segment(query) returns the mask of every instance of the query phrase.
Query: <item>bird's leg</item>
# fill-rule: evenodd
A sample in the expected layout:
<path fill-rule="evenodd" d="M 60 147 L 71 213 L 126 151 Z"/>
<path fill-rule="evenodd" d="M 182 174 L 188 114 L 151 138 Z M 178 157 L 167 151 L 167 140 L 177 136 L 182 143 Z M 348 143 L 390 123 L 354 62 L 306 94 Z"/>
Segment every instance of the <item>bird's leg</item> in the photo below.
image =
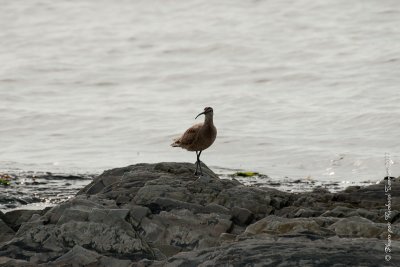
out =
<path fill-rule="evenodd" d="M 200 169 L 200 175 L 202 175 L 202 171 L 200 157 L 202 151 L 200 151 L 198 155 L 198 162 Z"/>
<path fill-rule="evenodd" d="M 196 169 L 194 175 L 197 175 L 198 173 L 199 159 L 199 153 L 198 155 L 197 150 L 196 152 L 195 150 L 197 159 L 196 162 Z"/>

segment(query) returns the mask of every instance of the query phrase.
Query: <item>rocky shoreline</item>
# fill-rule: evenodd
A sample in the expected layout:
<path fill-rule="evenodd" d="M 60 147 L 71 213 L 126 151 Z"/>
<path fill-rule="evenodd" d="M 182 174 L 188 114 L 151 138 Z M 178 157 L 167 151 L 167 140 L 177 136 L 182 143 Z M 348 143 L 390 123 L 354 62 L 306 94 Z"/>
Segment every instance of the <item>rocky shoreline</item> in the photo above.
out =
<path fill-rule="evenodd" d="M 90 174 L 55 174 L 48 172 L 24 172 L 12 173 L 9 172 L 5 174 L 0 174 L 0 176 L 8 176 L 7 184 L 0 187 L 1 192 L 0 197 L 0 211 L 7 212 L 14 209 L 43 209 L 47 207 L 56 205 L 65 201 L 72 197 L 83 187 L 90 183 L 96 175 Z"/>
<path fill-rule="evenodd" d="M 387 205 L 384 183 L 364 187 L 356 186 L 334 193 L 318 187 L 311 192 L 295 193 L 282 192 L 273 188 L 245 186 L 236 180 L 221 179 L 204 165 L 203 168 L 205 175 L 199 178 L 193 175 L 195 165 L 188 163 L 160 163 L 156 164 L 138 164 L 106 171 L 82 189 L 75 197 L 53 207 L 42 210 L 16 210 L 0 214 L 0 266 L 397 266 L 400 261 L 400 229 L 400 179 L 392 179 L 391 194 L 391 215 L 386 219 Z M 390 261 L 385 261 L 385 247 L 389 233 L 391 244 Z"/>

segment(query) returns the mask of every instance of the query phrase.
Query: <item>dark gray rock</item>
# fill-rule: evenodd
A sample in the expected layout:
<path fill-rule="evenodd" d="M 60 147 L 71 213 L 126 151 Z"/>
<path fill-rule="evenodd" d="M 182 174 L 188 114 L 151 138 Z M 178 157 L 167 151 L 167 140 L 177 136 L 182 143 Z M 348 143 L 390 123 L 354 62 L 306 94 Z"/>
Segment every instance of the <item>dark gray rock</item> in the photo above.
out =
<path fill-rule="evenodd" d="M 10 227 L 16 231 L 18 230 L 22 223 L 26 222 L 35 214 L 41 215 L 44 212 L 41 210 L 28 210 L 18 209 L 20 210 L 16 210 L 10 211 L 4 214 L 4 220 Z"/>
<path fill-rule="evenodd" d="M 213 203 L 212 203 L 205 205 L 201 210 L 202 213 L 212 213 L 223 214 L 227 215 L 231 213 L 229 209 L 225 208 L 226 207 Z"/>
<path fill-rule="evenodd" d="M 154 259 L 154 253 L 145 241 L 144 242 L 131 225 L 125 219 L 129 213 L 130 209 L 110 209 L 99 204 L 86 199 L 76 198 L 72 200 L 55 207 L 42 216 L 37 218 L 32 219 L 21 227 L 14 238 L 0 247 L 0 254 L 22 259 L 29 259 L 29 261 L 37 264 L 50 261 L 64 254 L 76 245 L 81 246 L 107 256 L 111 256 L 116 255 L 117 258 L 139 259 L 144 258 Z"/>
<path fill-rule="evenodd" d="M 233 207 L 232 210 L 233 221 L 237 224 L 241 226 L 243 226 L 247 225 L 253 220 L 254 216 L 254 214 L 250 211 L 247 209 L 243 208 Z"/>
<path fill-rule="evenodd" d="M 131 265 L 133 261 L 127 260 L 123 260 L 110 257 L 107 257 L 97 253 L 98 252 L 88 250 L 76 244 L 70 251 L 58 258 L 52 262 L 46 265 L 50 267 L 52 266 L 56 267 L 57 266 L 83 266 L 112 267 L 127 267 Z"/>
<path fill-rule="evenodd" d="M 242 186 L 236 186 L 234 187 L 226 188 L 220 192 L 216 198 L 216 203 L 224 206 L 229 209 L 231 209 L 235 207 L 239 208 L 243 208 L 248 210 L 258 218 L 261 218 L 271 213 L 275 209 L 271 204 L 271 198 L 270 194 L 262 189 Z"/>
<path fill-rule="evenodd" d="M 144 218 L 151 214 L 151 212 L 149 208 L 137 205 L 125 205 L 124 207 L 129 209 L 129 222 L 136 228 L 139 226 L 143 219 Z"/>
<path fill-rule="evenodd" d="M 0 266 L 216 266 L 380 266 L 384 259 L 382 253 L 388 234 L 388 225 L 384 215 L 386 199 L 381 197 L 385 186 L 381 184 L 364 188 L 355 187 L 336 193 L 321 189 L 303 193 L 291 194 L 265 187 L 261 188 L 245 186 L 234 180 L 221 179 L 204 165 L 202 177 L 193 176 L 195 165 L 187 163 L 159 163 L 155 164 L 138 164 L 106 171 L 81 190 L 76 197 L 45 211 L 15 211 L 7 215 L 0 213 L 0 226 L 3 231 L 0 237 L 0 252 Z M 394 196 L 392 200 L 392 214 L 390 220 L 396 226 L 400 220 L 399 207 Z M 392 226 L 392 252 L 399 249 L 399 230 Z M 400 191 L 400 184 L 396 178 L 392 185 L 393 196 Z M 399 258 L 392 254 L 393 263 Z"/>
<path fill-rule="evenodd" d="M 29 263 L 28 261 L 24 260 L 16 259 L 8 257 L 2 256 L 0 256 L 0 266 L 3 267 L 37 267 L 37 264 Z"/>
<path fill-rule="evenodd" d="M 0 220 L 1 220 L 5 221 L 6 219 L 6 218 L 3 212 L 0 210 Z"/>
<path fill-rule="evenodd" d="M 341 219 L 330 226 L 329 228 L 335 232 L 337 236 L 344 237 L 356 237 L 373 238 L 377 238 L 386 239 L 388 235 L 388 225 L 384 223 L 375 223 L 363 217 L 353 216 L 354 217 L 345 218 Z M 400 235 L 400 230 L 396 227 L 392 227 L 393 234 L 392 232 L 393 239 L 399 239 Z"/>
<path fill-rule="evenodd" d="M 308 237 L 314 239 L 322 237 L 333 236 L 334 232 L 333 231 L 321 226 L 321 225 L 311 218 L 284 218 L 271 215 L 248 226 L 243 234 L 252 236 L 262 234 L 260 235 L 279 236 L 290 235 L 295 236 L 295 235 Z"/>
<path fill-rule="evenodd" d="M 117 197 L 116 202 L 117 205 L 126 204 L 130 202 L 131 201 L 131 197 L 126 195 L 121 195 Z"/>
<path fill-rule="evenodd" d="M 217 247 L 179 253 L 167 260 L 165 266 L 169 267 L 182 266 L 200 266 L 204 267 L 221 266 L 231 266 L 235 267 L 246 266 L 311 266 L 384 266 L 385 262 L 382 242 L 374 239 L 355 239 L 333 238 L 312 241 L 299 238 L 283 238 L 276 240 L 272 238 L 265 238 L 263 239 L 251 239 L 230 243 Z M 391 263 L 395 264 L 400 261 L 400 254 L 392 254 Z M 400 241 L 392 242 L 393 246 L 393 251 L 399 251 L 400 247 Z"/>
<path fill-rule="evenodd" d="M 15 234 L 15 233 L 1 218 L 0 221 L 0 243 L 5 242 L 13 238 Z"/>
<path fill-rule="evenodd" d="M 339 206 L 338 206 L 333 209 L 325 212 L 320 216 L 331 217 L 339 217 L 337 218 L 347 217 L 360 216 L 368 219 L 377 221 L 380 220 L 379 211 L 375 211 L 375 212 L 360 208 L 356 209 L 347 207 Z"/>
<path fill-rule="evenodd" d="M 148 241 L 151 245 L 159 249 L 165 256 L 170 256 L 178 252 L 219 245 L 219 237 L 222 233 L 226 233 L 232 226 L 229 215 L 219 215 L 214 213 L 208 214 L 195 214 L 188 210 L 182 209 L 168 212 L 164 211 L 154 215 L 150 218 L 144 218 L 140 226 L 142 230 L 140 231 L 143 235 L 144 239 Z"/>
<path fill-rule="evenodd" d="M 299 208 L 294 215 L 294 217 L 302 217 L 307 218 L 312 217 L 316 217 L 320 216 L 323 212 L 321 211 L 305 208 Z"/>

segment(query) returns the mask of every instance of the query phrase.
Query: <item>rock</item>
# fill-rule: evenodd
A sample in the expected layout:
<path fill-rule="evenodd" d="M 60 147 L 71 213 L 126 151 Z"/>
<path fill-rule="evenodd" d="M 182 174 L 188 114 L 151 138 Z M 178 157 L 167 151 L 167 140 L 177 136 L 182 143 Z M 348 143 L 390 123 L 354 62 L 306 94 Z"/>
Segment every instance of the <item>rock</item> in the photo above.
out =
<path fill-rule="evenodd" d="M 222 246 L 187 252 L 181 252 L 169 258 L 165 265 L 166 267 L 183 266 L 199 266 L 203 267 L 220 266 L 325 266 L 382 266 L 384 259 L 382 255 L 382 242 L 374 239 L 357 239 L 333 238 L 311 241 L 306 241 L 296 238 L 284 238 L 277 240 L 272 238 L 266 239 L 249 239 L 238 242 L 228 243 Z M 391 262 L 395 263 L 400 261 L 400 254 L 392 254 Z M 400 241 L 393 241 L 393 251 L 399 251 L 400 247 Z"/>
<path fill-rule="evenodd" d="M 168 256 L 172 255 L 180 251 L 190 250 L 212 246 L 219 244 L 219 237 L 222 233 L 226 233 L 231 228 L 232 224 L 228 215 L 208 214 L 195 214 L 188 210 L 173 210 L 169 212 L 163 211 L 158 214 L 153 215 L 151 218 L 143 218 L 140 228 L 141 227 L 144 239 L 157 248 L 163 253 Z"/>
<path fill-rule="evenodd" d="M 220 238 L 221 243 L 227 243 L 236 241 L 236 239 L 237 235 L 228 233 L 222 233 L 219 238 Z"/>
<path fill-rule="evenodd" d="M 12 239 L 14 237 L 15 233 L 1 218 L 0 221 L 0 243 L 5 242 Z"/>
<path fill-rule="evenodd" d="M 202 206 L 198 204 L 190 203 L 169 198 L 155 197 L 157 198 L 152 198 L 150 203 L 142 203 L 141 200 L 136 200 L 136 203 L 141 204 L 147 205 L 152 209 L 153 213 L 157 213 L 160 211 L 170 211 L 174 209 L 186 209 L 191 210 L 195 213 L 197 213 L 203 209 L 203 206 Z"/>
<path fill-rule="evenodd" d="M 245 186 L 234 180 L 221 179 L 204 165 L 203 169 L 204 175 L 200 179 L 193 174 L 196 165 L 187 163 L 159 163 L 155 164 L 138 164 L 106 171 L 95 179 L 70 200 L 43 211 L 15 211 L 5 214 L 0 213 L 0 225 L 1 229 L 0 242 L 0 266 L 152 266 L 336 266 L 360 265 L 365 266 L 380 266 L 383 261 L 382 252 L 388 236 L 388 221 L 392 222 L 392 252 L 399 249 L 399 231 L 397 226 L 400 220 L 399 205 L 393 196 L 390 220 L 385 219 L 385 204 L 388 199 L 382 198 L 383 184 L 366 187 L 352 187 L 335 194 L 320 188 L 310 192 L 291 194 L 265 187 L 260 188 Z M 400 184 L 396 178 L 391 186 L 393 195 L 400 191 Z M 392 262 L 399 261 L 398 256 L 392 253 Z"/>
<path fill-rule="evenodd" d="M 387 197 L 384 195 L 385 191 L 385 181 L 382 181 L 378 184 L 374 184 L 366 187 L 354 186 L 349 187 L 345 190 L 334 195 L 333 200 L 339 202 L 351 203 L 354 207 L 358 207 L 370 210 L 373 209 L 381 209 L 387 202 Z M 392 179 L 390 192 L 393 197 L 392 202 L 392 210 L 400 210 L 400 201 L 396 201 L 400 193 L 400 178 Z"/>
<path fill-rule="evenodd" d="M 329 226 L 329 229 L 333 230 L 338 236 L 343 237 L 353 237 L 376 238 L 387 239 L 388 233 L 388 228 L 387 224 L 379 223 L 375 223 L 365 218 L 357 216 L 347 218 L 343 218 Z M 395 231 L 392 235 L 393 240 L 400 240 L 400 230 L 392 227 L 392 231 Z"/>
<path fill-rule="evenodd" d="M 60 219 L 62 215 L 67 216 L 69 215 L 64 213 L 65 211 L 73 213 L 82 215 L 82 212 L 90 212 L 93 208 L 102 209 L 104 205 L 99 199 L 95 199 L 98 201 L 94 201 L 80 196 L 54 207 L 45 214 L 45 218 L 51 223 L 57 223 Z M 115 206 L 110 206 L 113 208 L 117 208 L 116 204 Z M 76 218 L 72 217 L 70 218 L 74 220 Z M 78 218 L 76 219 L 80 220 L 83 218 Z"/>
<path fill-rule="evenodd" d="M 151 212 L 149 208 L 136 205 L 128 206 L 127 204 L 126 208 L 129 208 L 130 222 L 134 227 L 138 227 L 142 221 L 145 217 L 151 214 Z"/>
<path fill-rule="evenodd" d="M 391 224 L 396 224 L 400 223 L 400 212 L 396 210 L 397 211 L 392 211 L 387 217 L 389 222 L 393 223 Z M 385 210 L 384 212 L 386 212 Z M 385 218 L 385 215 L 384 216 Z"/>
<path fill-rule="evenodd" d="M 3 212 L 0 210 L 0 220 L 1 220 L 5 221 L 6 219 L 6 218 Z"/>
<path fill-rule="evenodd" d="M 214 203 L 212 203 L 205 205 L 201 210 L 202 213 L 212 213 L 223 214 L 227 215 L 230 214 L 230 210 L 226 208 L 225 207 Z"/>
<path fill-rule="evenodd" d="M 21 209 L 19 210 L 15 210 L 7 212 L 4 216 L 4 220 L 10 227 L 16 231 L 18 230 L 22 223 L 26 222 L 35 214 L 41 215 L 44 212 L 41 210 L 25 210 Z"/>
<path fill-rule="evenodd" d="M 76 244 L 70 251 L 58 258 L 47 266 L 88 266 L 109 267 L 128 267 L 133 263 L 129 260 L 122 260 L 104 256 L 101 255 L 96 252 L 88 250 Z"/>
<path fill-rule="evenodd" d="M 194 177 L 191 179 L 198 179 L 193 175 L 195 166 L 193 164 L 185 163 L 160 163 L 156 164 L 138 164 L 106 171 L 95 179 L 93 182 L 81 190 L 78 194 L 95 194 L 117 187 L 121 185 L 125 186 L 130 185 L 126 188 L 135 189 L 143 187 L 146 182 L 160 178 L 160 174 L 168 176 L 185 178 L 190 177 Z M 214 179 L 218 179 L 217 175 L 211 171 L 208 167 L 203 164 L 204 167 L 203 174 Z"/>
<path fill-rule="evenodd" d="M 271 215 L 248 226 L 243 234 L 248 235 L 253 235 L 264 234 L 273 236 L 286 235 L 304 235 L 314 239 L 314 238 L 331 236 L 335 233 L 323 227 L 311 218 L 293 218 L 291 219 L 279 217 Z"/>
<path fill-rule="evenodd" d="M 132 199 L 128 196 L 125 195 L 121 195 L 117 197 L 116 202 L 117 205 L 126 204 L 130 202 L 131 200 Z"/>
<path fill-rule="evenodd" d="M 89 211 L 86 211 L 74 208 L 71 208 L 64 210 L 63 214 L 60 217 L 55 223 L 59 225 L 65 224 L 66 223 L 70 221 L 88 221 L 89 219 Z"/>
<path fill-rule="evenodd" d="M 129 223 L 125 219 L 131 210 L 125 209 L 109 209 L 85 199 L 76 198 L 51 209 L 44 215 L 23 225 L 19 230 L 16 237 L 0 248 L 0 255 L 6 255 L 16 257 L 30 258 L 30 262 L 38 263 L 47 262 L 62 255 L 72 248 L 77 245 L 81 246 L 107 256 L 111 256 L 115 255 L 120 258 L 138 259 L 145 258 L 154 259 L 154 253 L 148 245 L 140 237 Z"/>
<path fill-rule="evenodd" d="M 28 261 L 16 259 L 8 257 L 4 257 L 0 256 L 0 266 L 3 267 L 35 267 L 38 265 L 31 263 L 28 262 Z"/>
<path fill-rule="evenodd" d="M 295 206 L 288 206 L 286 207 L 281 208 L 283 209 L 276 210 L 276 209 L 271 212 L 270 214 L 272 215 L 272 214 L 280 217 L 291 218 L 297 217 L 294 215 L 297 214 L 298 210 L 302 208 L 300 208 Z M 298 217 L 303 217 L 301 216 L 300 216 Z"/>
<path fill-rule="evenodd" d="M 313 217 L 317 217 L 321 215 L 322 213 L 322 211 L 319 211 L 311 209 L 306 208 L 302 208 L 298 210 L 297 210 L 295 214 L 294 213 L 294 217 L 302 217 L 306 218 Z"/>
<path fill-rule="evenodd" d="M 252 212 L 247 209 L 243 208 L 233 207 L 232 210 L 233 221 L 239 225 L 242 226 L 249 224 L 252 220 L 254 216 Z"/>
<path fill-rule="evenodd" d="M 70 251 L 55 260 L 54 263 L 59 265 L 66 264 L 77 264 L 85 266 L 91 264 L 93 264 L 98 263 L 98 259 L 102 256 L 97 253 L 86 249 L 85 249 L 78 245 L 75 245 Z"/>
<path fill-rule="evenodd" d="M 84 192 L 88 194 L 94 194 L 98 193 L 102 190 L 103 190 L 105 186 L 101 180 L 93 184 L 94 183 L 89 184 L 90 187 L 86 188 L 86 187 L 78 193 Z"/>
<path fill-rule="evenodd" d="M 242 186 L 234 186 L 221 191 L 216 198 L 217 203 L 224 206 L 229 209 L 231 209 L 235 207 L 247 209 L 257 217 L 263 217 L 271 213 L 274 208 L 271 204 L 271 199 L 269 193 L 261 189 Z"/>
<path fill-rule="evenodd" d="M 322 227 L 326 228 L 326 229 L 331 225 L 336 222 L 340 220 L 339 218 L 331 217 L 313 217 L 312 220 L 319 224 Z"/>
<path fill-rule="evenodd" d="M 328 217 L 340 217 L 338 218 L 345 217 L 359 216 L 372 220 L 379 220 L 379 215 L 377 212 L 375 213 L 372 212 L 361 208 L 357 209 L 340 206 L 336 206 L 333 210 L 329 210 L 323 213 L 321 216 Z"/>

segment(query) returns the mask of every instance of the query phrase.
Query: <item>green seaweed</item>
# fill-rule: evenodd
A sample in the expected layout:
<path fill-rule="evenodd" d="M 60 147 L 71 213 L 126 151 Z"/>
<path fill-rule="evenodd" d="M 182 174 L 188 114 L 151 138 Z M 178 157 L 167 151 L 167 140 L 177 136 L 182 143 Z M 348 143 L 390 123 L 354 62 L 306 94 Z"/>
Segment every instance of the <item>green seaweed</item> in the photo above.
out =
<path fill-rule="evenodd" d="M 9 186 L 10 185 L 10 181 L 5 179 L 0 178 L 0 184 L 5 186 Z"/>
<path fill-rule="evenodd" d="M 236 172 L 237 177 L 238 176 L 245 177 L 250 177 L 259 175 L 259 173 L 257 172 Z"/>
<path fill-rule="evenodd" d="M 12 178 L 13 177 L 7 174 L 1 174 L 0 172 L 0 185 L 7 186 L 11 185 L 10 184 L 10 181 Z"/>

